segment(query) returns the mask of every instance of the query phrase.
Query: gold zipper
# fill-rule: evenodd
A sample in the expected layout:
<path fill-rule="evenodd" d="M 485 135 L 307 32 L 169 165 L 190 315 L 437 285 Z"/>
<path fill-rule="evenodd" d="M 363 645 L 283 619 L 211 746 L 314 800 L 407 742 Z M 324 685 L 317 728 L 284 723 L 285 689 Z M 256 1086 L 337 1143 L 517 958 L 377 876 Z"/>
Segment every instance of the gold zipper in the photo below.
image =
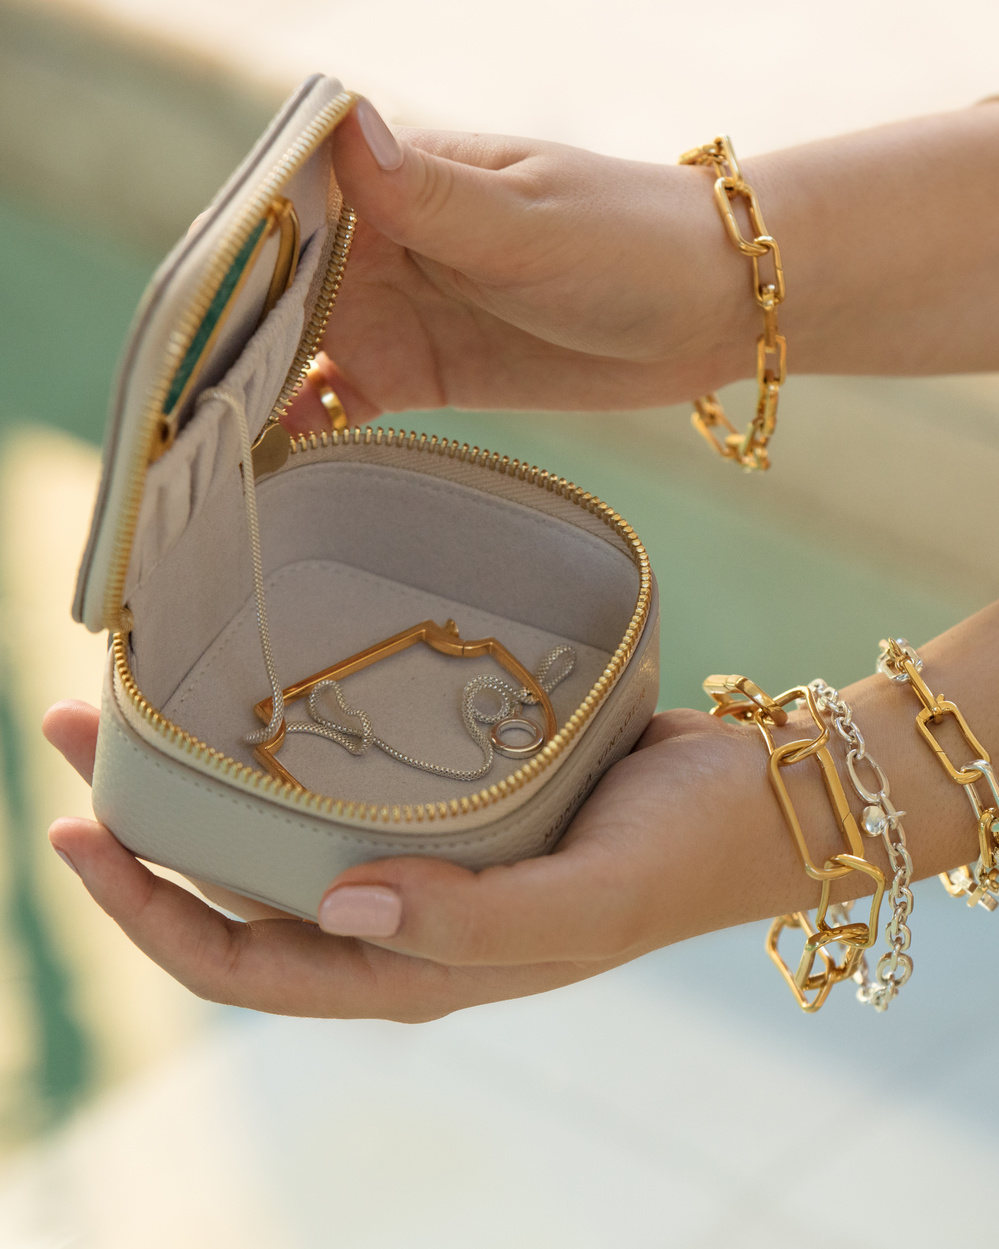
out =
<path fill-rule="evenodd" d="M 327 271 L 308 325 L 302 337 L 271 414 L 252 447 L 253 470 L 255 478 L 274 471 L 283 466 L 289 454 L 289 439 L 281 424 L 293 398 L 301 388 L 311 363 L 318 350 L 341 285 L 357 222 L 356 214 L 346 205 L 342 203 Z"/>
<path fill-rule="evenodd" d="M 139 690 L 128 663 L 127 631 L 114 632 L 112 642 L 113 660 L 118 681 L 138 714 L 164 739 L 178 746 L 223 777 L 310 811 L 343 818 L 395 824 L 444 820 L 478 811 L 508 798 L 551 767 L 578 735 L 607 696 L 634 653 L 649 615 L 652 591 L 651 570 L 646 550 L 632 527 L 607 504 L 563 478 L 517 460 L 451 440 L 410 432 L 356 427 L 351 430 L 316 433 L 289 438 L 289 454 L 306 456 L 310 451 L 352 444 L 384 446 L 458 460 L 510 476 L 555 494 L 598 517 L 625 542 L 630 556 L 639 571 L 640 583 L 635 609 L 622 639 L 610 661 L 581 704 L 538 755 L 500 781 L 474 794 L 436 803 L 382 805 L 336 798 L 292 786 L 235 760 L 179 728 L 153 707 Z"/>
<path fill-rule="evenodd" d="M 147 470 L 158 438 L 161 409 L 172 379 L 206 315 L 221 282 L 280 190 L 352 109 L 359 97 L 353 92 L 342 92 L 326 105 L 304 129 L 245 206 L 226 243 L 214 257 L 198 293 L 178 325 L 165 354 L 163 372 L 149 394 L 144 419 L 146 430 L 132 464 L 126 470 L 116 465 L 116 471 L 126 471 L 130 487 L 118 521 L 103 602 L 103 621 L 121 627 L 122 600 L 135 530 L 143 496 Z M 309 358 L 302 358 L 306 350 L 315 353 L 340 286 L 354 226 L 353 214 L 346 207 L 341 212 L 326 278 L 275 409 L 286 407 L 304 379 Z"/>

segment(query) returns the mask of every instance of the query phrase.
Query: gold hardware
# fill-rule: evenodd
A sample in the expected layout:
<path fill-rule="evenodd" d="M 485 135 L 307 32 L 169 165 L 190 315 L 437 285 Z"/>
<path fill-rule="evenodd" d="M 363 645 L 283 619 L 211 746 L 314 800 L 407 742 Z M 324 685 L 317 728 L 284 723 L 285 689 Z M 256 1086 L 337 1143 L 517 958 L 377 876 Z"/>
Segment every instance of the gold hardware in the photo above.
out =
<path fill-rule="evenodd" d="M 268 238 L 278 233 L 278 252 L 268 291 L 258 321 L 259 327 L 292 283 L 297 271 L 300 249 L 300 224 L 293 203 L 285 197 L 277 196 L 268 211 L 269 222 Z"/>
<path fill-rule="evenodd" d="M 951 896 L 957 898 L 969 895 L 976 887 L 976 882 L 974 874 L 969 865 L 963 865 L 948 872 L 939 874 L 939 878 L 947 893 Z"/>
<path fill-rule="evenodd" d="M 845 876 L 855 868 L 838 863 L 833 867 L 819 867 L 810 854 L 805 835 L 779 770 L 806 757 L 799 753 L 800 748 L 809 746 L 808 742 L 789 742 L 775 749 L 769 758 L 768 774 L 786 823 L 797 847 L 805 870 L 814 881 L 825 881 Z M 847 802 L 847 798 L 828 747 L 823 746 L 811 751 L 822 775 L 822 780 L 837 823 L 851 854 L 863 859 L 863 844 L 860 840 L 860 831 Z"/>
<path fill-rule="evenodd" d="M 954 717 L 960 732 L 976 756 L 989 764 L 990 757 L 976 738 L 956 705 L 931 692 L 920 674 L 922 662 L 904 639 L 881 639 L 882 653 L 878 668 L 895 680 L 907 681 L 923 705 L 923 709 L 916 717 L 916 728 L 932 749 L 950 778 L 958 784 L 967 785 L 982 780 L 982 772 L 974 768 L 956 768 L 944 749 L 930 732 L 929 723 L 938 723 L 947 715 Z"/>
<path fill-rule="evenodd" d="M 950 778 L 958 784 L 967 785 L 981 779 L 982 772 L 974 768 L 959 768 L 955 767 L 943 747 L 933 736 L 929 728 L 929 722 L 937 723 L 946 715 L 953 716 L 962 735 L 971 748 L 976 758 L 983 758 L 988 763 L 989 758 L 959 710 L 952 702 L 937 697 L 932 708 L 925 708 L 916 716 L 916 727 L 932 749 Z"/>
<path fill-rule="evenodd" d="M 341 204 L 331 251 L 331 261 L 316 304 L 319 315 L 315 315 L 300 343 L 270 417 L 252 446 L 254 475 L 256 479 L 283 466 L 290 451 L 291 437 L 280 423 L 293 398 L 303 384 L 319 346 L 325 326 L 338 294 L 356 226 L 356 215 L 348 206 Z M 347 423 L 344 415 L 344 429 Z"/>
<path fill-rule="evenodd" d="M 824 883 L 821 903 L 814 924 L 808 917 L 807 911 L 779 917 L 771 924 L 766 947 L 768 953 L 788 983 L 803 1009 L 817 1010 L 834 984 L 853 974 L 859 965 L 863 950 L 874 944 L 877 938 L 876 922 L 884 887 L 883 875 L 874 898 L 870 924 L 853 923 L 831 928 L 825 922 L 828 905 L 828 882 Z M 806 938 L 797 970 L 793 973 L 778 951 L 779 934 L 787 927 L 801 928 Z M 827 949 L 832 943 L 849 947 L 843 963 L 837 965 Z M 825 964 L 825 970 L 817 974 L 813 970 L 817 955 Z M 805 994 L 817 990 L 821 992 L 818 999 L 808 1004 Z M 856 861 L 862 871 L 871 866 L 861 859 Z M 837 856 L 837 859 L 850 859 L 854 856 Z"/>
<path fill-rule="evenodd" d="M 978 827 L 980 855 L 971 886 L 965 888 L 968 906 L 982 905 L 991 910 L 995 909 L 996 897 L 999 892 L 999 842 L 996 837 L 999 832 L 999 811 L 994 807 L 983 809 L 979 817 Z M 990 900 L 994 905 L 988 906 Z"/>
<path fill-rule="evenodd" d="M 864 860 L 862 838 L 828 747 L 829 731 L 817 706 L 813 692 L 808 686 L 794 687 L 773 699 L 747 678 L 739 676 L 713 677 L 704 682 L 705 691 L 717 702 L 710 714 L 717 716 L 731 715 L 738 720 L 752 722 L 760 730 L 769 754 L 768 775 L 808 876 L 825 883 L 859 869 L 852 859 Z M 833 812 L 848 849 L 848 854 L 839 856 L 819 867 L 812 858 L 800 822 L 781 774 L 782 769 L 812 756 L 816 759 Z M 790 741 L 778 747 L 774 740 L 772 730 L 786 723 L 787 715 L 784 709 L 790 702 L 804 702 L 818 730 L 815 738 Z M 739 702 L 730 696 L 732 691 L 745 693 L 748 700 Z M 875 874 L 881 870 L 868 865 Z M 841 857 L 849 862 L 838 862 Z"/>
<path fill-rule="evenodd" d="M 101 621 L 106 628 L 116 629 L 148 467 L 158 453 L 155 445 L 162 437 L 160 424 L 165 396 L 218 289 L 219 284 L 274 199 L 353 108 L 359 96 L 345 90 L 324 106 L 285 152 L 233 226 L 232 231 L 208 265 L 199 290 L 181 318 L 164 360 L 163 369 L 152 387 L 143 416 L 144 434 L 128 464 L 118 464 L 114 469 L 127 479 L 127 493 L 117 517 L 101 607 Z M 299 387 L 309 360 L 314 356 L 341 283 L 355 217 L 343 205 L 323 284 L 275 407 L 279 417 Z M 351 228 L 343 229 L 347 218 Z"/>
<path fill-rule="evenodd" d="M 781 769 L 808 756 L 799 753 L 801 747 L 810 745 L 806 742 L 790 742 L 774 750 L 770 756 L 768 774 L 786 822 L 800 854 L 806 873 L 814 879 L 822 881 L 844 877 L 856 868 L 852 863 L 844 865 L 836 861 L 834 866 L 818 866 L 812 859 L 802 827 L 781 774 Z M 811 751 L 821 772 L 822 780 L 839 828 L 852 856 L 863 858 L 862 838 L 855 818 L 850 811 L 847 798 L 828 747 L 823 746 Z"/>
<path fill-rule="evenodd" d="M 316 685 L 326 681 L 338 681 L 421 642 L 443 655 L 460 658 L 492 657 L 524 687 L 529 690 L 541 708 L 545 721 L 543 738 L 537 749 L 543 747 L 558 731 L 557 720 L 549 697 L 536 678 L 494 637 L 467 641 L 462 639 L 455 621 L 449 618 L 443 627 L 429 619 L 375 644 L 329 667 L 286 688 L 282 694 L 287 705 L 309 694 Z M 277 760 L 276 755 L 286 736 L 284 719 L 273 736 L 254 749 L 254 756 L 273 777 L 301 789 L 305 787 Z M 255 704 L 254 712 L 265 725 L 270 722 L 274 700 L 269 697 Z"/>
<path fill-rule="evenodd" d="M 495 750 L 501 754 L 514 759 L 524 759 L 532 757 L 544 746 L 546 740 L 544 731 L 533 721 L 522 717 L 510 716 L 494 725 L 490 732 L 490 739 Z M 507 741 L 502 734 L 509 729 L 530 733 L 529 740 L 518 745 Z"/>
<path fill-rule="evenodd" d="M 710 714 L 753 723 L 759 730 L 768 750 L 768 777 L 807 874 L 821 883 L 820 901 L 814 925 L 804 911 L 778 917 L 771 923 L 766 948 L 803 1010 L 813 1012 L 820 1008 L 834 984 L 855 974 L 865 950 L 876 943 L 878 920 L 886 882 L 882 869 L 864 858 L 862 839 L 828 745 L 829 731 L 810 686 L 795 687 L 773 698 L 746 677 L 733 675 L 708 677 L 703 687 L 716 704 Z M 848 850 L 825 860 L 820 867 L 813 859 L 798 816 L 781 773 L 782 769 L 811 757 L 816 760 L 836 821 Z M 850 923 L 831 928 L 826 922 L 831 882 L 853 872 L 859 872 L 875 881 L 869 923 Z M 818 731 L 814 737 L 776 745 L 772 731 L 787 723 L 786 705 L 793 702 L 804 703 Z M 784 928 L 797 928 L 805 932 L 805 947 L 797 969 L 794 973 L 779 953 L 778 940 Z M 849 950 L 839 965 L 826 948 L 836 942 Z M 825 963 L 822 972 L 813 971 L 816 956 Z"/>
<path fill-rule="evenodd" d="M 761 731 L 771 757 L 778 750 L 783 751 L 781 766 L 792 764 L 820 751 L 828 743 L 829 731 L 823 720 L 812 690 L 807 686 L 795 687 L 774 699 L 748 678 L 737 675 L 726 676 L 712 675 L 702 683 L 702 687 L 717 704 L 709 713 L 717 717 L 730 716 L 736 720 L 753 722 Z M 776 747 L 771 730 L 786 724 L 787 714 L 784 708 L 789 702 L 804 702 L 819 732 L 815 738 L 792 742 L 781 748 Z M 745 696 L 741 700 L 734 697 L 737 692 Z"/>
<path fill-rule="evenodd" d="M 818 933 L 805 911 L 776 917 L 771 924 L 766 941 L 767 952 L 791 990 L 800 1008 L 807 1013 L 813 1013 L 822 1007 L 834 985 L 853 976 L 860 964 L 863 954 L 863 949 L 850 944 L 846 948 L 842 963 L 837 964 L 828 947 L 831 940 Z M 806 937 L 805 948 L 797 970 L 793 972 L 780 954 L 778 946 L 779 938 L 784 929 L 801 929 Z M 817 974 L 812 972 L 816 953 L 825 965 L 823 971 Z M 810 1001 L 807 995 L 813 992 L 817 995 Z"/>
<path fill-rule="evenodd" d="M 784 272 L 778 243 L 767 231 L 755 192 L 744 180 L 728 136 L 719 136 L 711 143 L 684 153 L 678 163 L 709 167 L 715 174 L 713 195 L 726 232 L 733 246 L 751 260 L 754 297 L 764 315 L 764 332 L 757 340 L 757 380 L 758 394 L 755 415 L 743 434 L 729 421 L 716 395 L 711 393 L 695 400 L 691 423 L 719 455 L 734 461 L 746 470 L 767 470 L 770 465 L 768 442 L 775 429 L 780 388 L 786 379 L 786 341 L 777 328 L 776 310 L 786 293 Z M 733 203 L 738 199 L 743 200 L 754 237 L 749 239 L 744 236 L 733 211 Z M 760 261 L 765 255 L 771 258 L 774 279 L 768 281 L 761 278 Z M 776 355 L 776 368 L 770 359 Z"/>
<path fill-rule="evenodd" d="M 915 727 L 927 743 L 950 779 L 963 787 L 977 818 L 981 854 L 976 868 L 966 864 L 938 876 L 947 893 L 955 897 L 966 896 L 969 906 L 979 905 L 994 912 L 999 904 L 994 894 L 999 893 L 999 792 L 989 754 L 980 743 L 956 705 L 931 691 L 920 674 L 924 662 L 904 638 L 881 639 L 877 670 L 892 680 L 909 685 L 923 706 L 916 717 Z M 946 716 L 953 717 L 961 734 L 973 753 L 971 761 L 962 767 L 956 767 L 942 746 L 931 733 L 929 725 L 941 721 Z M 975 785 L 982 780 L 986 781 L 992 793 L 994 805 L 986 808 L 975 791 Z"/>
<path fill-rule="evenodd" d="M 278 234 L 278 252 L 266 297 L 257 322 L 259 326 L 291 283 L 297 268 L 300 233 L 299 221 L 291 200 L 276 195 L 224 275 L 175 373 L 162 405 L 157 438 L 151 453 L 152 461 L 160 457 L 174 442 L 183 410 L 224 325 L 265 245 L 274 235 Z"/>
<path fill-rule="evenodd" d="M 833 877 L 831 872 L 827 871 L 823 879 L 819 906 L 817 910 L 815 924 L 818 931 L 826 935 L 825 939 L 850 945 L 862 949 L 872 948 L 877 942 L 878 930 L 877 926 L 880 908 L 886 885 L 885 875 L 880 869 L 860 856 L 841 854 L 826 862 L 825 869 L 829 869 L 831 863 L 853 871 L 858 871 L 874 880 L 875 889 L 871 901 L 868 924 L 853 923 L 832 929 L 825 921 L 830 903 L 830 884 Z"/>
<path fill-rule="evenodd" d="M 703 688 L 716 703 L 710 714 L 717 717 L 730 715 L 739 720 L 749 720 L 756 711 L 763 711 L 776 727 L 786 724 L 787 713 L 757 685 L 748 678 L 737 675 L 711 675 L 703 683 Z M 743 699 L 735 698 L 740 693 Z"/>
<path fill-rule="evenodd" d="M 266 425 L 252 445 L 251 452 L 253 471 L 255 480 L 266 474 L 274 472 L 281 468 L 287 460 L 290 450 L 290 435 L 280 422 L 271 422 Z"/>

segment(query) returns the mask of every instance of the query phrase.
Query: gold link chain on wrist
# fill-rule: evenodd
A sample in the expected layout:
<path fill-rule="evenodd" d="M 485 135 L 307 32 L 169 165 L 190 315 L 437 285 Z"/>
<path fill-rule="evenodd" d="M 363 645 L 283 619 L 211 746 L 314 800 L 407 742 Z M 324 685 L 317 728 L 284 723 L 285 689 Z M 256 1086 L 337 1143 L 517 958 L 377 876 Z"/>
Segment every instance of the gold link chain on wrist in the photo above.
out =
<path fill-rule="evenodd" d="M 786 341 L 777 328 L 777 308 L 785 297 L 785 282 L 778 243 L 767 231 L 755 193 L 743 178 L 728 136 L 719 136 L 711 143 L 684 153 L 678 163 L 710 167 L 715 174 L 714 199 L 729 238 L 737 250 L 751 260 L 753 295 L 763 314 L 764 331 L 757 340 L 756 367 L 758 395 L 755 415 L 743 435 L 729 421 L 716 395 L 712 392 L 694 401 L 693 425 L 720 455 L 748 470 L 766 470 L 770 465 L 768 443 L 775 429 L 779 394 L 786 377 Z M 738 198 L 744 201 L 753 237 L 745 238 L 733 211 L 733 204 Z M 761 277 L 760 260 L 769 254 L 772 259 L 773 279 L 769 282 Z M 715 431 L 719 428 L 724 432 L 721 439 Z"/>
<path fill-rule="evenodd" d="M 884 871 L 864 858 L 861 834 L 828 746 L 830 731 L 824 721 L 813 690 L 806 685 L 793 688 L 773 699 L 745 676 L 709 676 L 702 686 L 716 704 L 710 713 L 757 725 L 768 751 L 768 775 L 808 876 L 821 882 L 821 896 L 814 923 L 804 911 L 777 917 L 772 924 L 767 937 L 767 950 L 803 1010 L 810 1013 L 820 1009 L 834 985 L 856 975 L 865 951 L 877 942 L 880 907 L 886 885 Z M 822 864 L 815 863 L 780 771 L 813 756 L 820 771 L 826 792 L 845 843 L 845 851 L 824 860 Z M 875 884 L 868 922 L 831 925 L 826 918 L 832 910 L 829 894 L 831 882 L 856 871 L 867 877 Z M 776 745 L 772 731 L 787 723 L 786 705 L 798 701 L 806 706 L 817 729 L 816 736 Z M 806 939 L 797 969 L 793 972 L 778 950 L 779 935 L 787 928 L 801 929 Z M 837 943 L 845 949 L 838 963 L 829 947 Z M 814 968 L 817 957 L 823 965 L 817 973 Z"/>
<path fill-rule="evenodd" d="M 877 670 L 893 681 L 908 684 L 923 705 L 914 726 L 930 747 L 949 778 L 963 788 L 975 814 L 979 840 L 980 857 L 975 865 L 964 865 L 951 872 L 940 874 L 940 880 L 949 894 L 956 897 L 965 896 L 969 906 L 979 905 L 994 912 L 999 904 L 999 785 L 989 755 L 973 733 L 957 706 L 952 702 L 932 693 L 920 674 L 924 662 L 904 638 L 881 639 Z M 952 717 L 969 748 L 972 758 L 961 767 L 956 767 L 942 746 L 932 734 L 930 725 L 938 723 L 948 716 Z M 975 787 L 980 781 L 988 785 L 990 801 L 983 802 Z"/>

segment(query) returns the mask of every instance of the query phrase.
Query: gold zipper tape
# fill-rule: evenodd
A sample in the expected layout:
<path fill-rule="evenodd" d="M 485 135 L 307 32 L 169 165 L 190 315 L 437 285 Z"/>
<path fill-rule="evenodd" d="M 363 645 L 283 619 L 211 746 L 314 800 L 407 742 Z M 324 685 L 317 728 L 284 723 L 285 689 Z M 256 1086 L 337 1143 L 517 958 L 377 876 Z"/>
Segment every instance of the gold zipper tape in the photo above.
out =
<path fill-rule="evenodd" d="M 633 528 L 607 504 L 565 479 L 518 460 L 449 440 L 410 432 L 356 427 L 350 430 L 316 433 L 290 438 L 291 455 L 308 455 L 309 451 L 351 445 L 376 445 L 455 459 L 519 479 L 556 495 L 596 516 L 622 539 L 639 573 L 639 588 L 635 608 L 620 644 L 587 696 L 538 755 L 500 781 L 473 794 L 435 803 L 382 805 L 337 798 L 292 786 L 231 758 L 178 727 L 152 706 L 140 691 L 130 670 L 126 632 L 115 632 L 111 643 L 117 679 L 136 711 L 164 739 L 176 745 L 227 780 L 319 814 L 374 823 L 408 824 L 450 819 L 481 810 L 510 797 L 548 770 L 579 734 L 603 702 L 632 657 L 648 619 L 652 594 L 652 575 L 647 552 Z"/>
<path fill-rule="evenodd" d="M 172 379 L 206 314 L 220 283 L 279 191 L 325 140 L 353 108 L 359 96 L 351 92 L 342 92 L 319 111 L 273 168 L 243 209 L 225 245 L 216 253 L 199 290 L 179 323 L 164 357 L 163 370 L 148 394 L 144 417 L 145 435 L 139 442 L 133 463 L 125 469 L 130 486 L 117 523 L 101 615 L 106 626 L 115 629 L 120 623 L 124 587 L 150 459 L 155 445 L 162 406 Z M 342 213 L 326 279 L 291 369 L 300 369 L 301 377 L 293 381 L 291 370 L 277 402 L 286 406 L 304 378 L 307 362 L 299 359 L 309 343 L 314 354 L 339 289 L 353 230 L 353 221 L 346 222 Z"/>

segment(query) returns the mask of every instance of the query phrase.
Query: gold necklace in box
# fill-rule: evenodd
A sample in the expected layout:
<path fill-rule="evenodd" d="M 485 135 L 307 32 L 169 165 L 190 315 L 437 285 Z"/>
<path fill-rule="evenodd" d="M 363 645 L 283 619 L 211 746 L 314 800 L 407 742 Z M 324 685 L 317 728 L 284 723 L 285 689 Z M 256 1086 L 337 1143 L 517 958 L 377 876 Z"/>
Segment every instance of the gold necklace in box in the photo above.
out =
<path fill-rule="evenodd" d="M 573 671 L 577 652 L 567 643 L 551 648 L 533 674 L 494 637 L 472 640 L 462 640 L 456 622 L 450 618 L 442 627 L 431 619 L 416 624 L 282 690 L 285 705 L 306 698 L 311 721 L 289 723 L 284 716 L 270 737 L 255 746 L 254 755 L 270 775 L 299 789 L 305 788 L 276 757 L 288 733 L 302 733 L 320 737 L 340 745 L 356 756 L 364 754 L 373 746 L 406 765 L 452 780 L 470 781 L 480 779 L 492 767 L 494 751 L 512 758 L 525 759 L 538 753 L 559 730 L 549 693 Z M 483 753 L 483 764 L 477 769 L 460 770 L 419 760 L 396 749 L 375 735 L 367 713 L 349 706 L 338 681 L 421 642 L 443 655 L 461 658 L 493 657 L 520 685 L 516 687 L 493 675 L 480 675 L 465 684 L 462 701 L 462 718 L 469 735 Z M 331 693 L 343 713 L 359 721 L 360 728 L 349 727 L 332 718 L 321 701 Z M 253 711 L 264 724 L 270 724 L 273 714 L 273 696 L 259 701 Z M 483 711 L 475 700 L 486 689 L 498 695 L 499 705 L 491 711 Z M 543 727 L 523 715 L 524 704 L 540 706 L 544 720 Z M 529 739 L 515 744 L 509 735 L 526 733 Z"/>

